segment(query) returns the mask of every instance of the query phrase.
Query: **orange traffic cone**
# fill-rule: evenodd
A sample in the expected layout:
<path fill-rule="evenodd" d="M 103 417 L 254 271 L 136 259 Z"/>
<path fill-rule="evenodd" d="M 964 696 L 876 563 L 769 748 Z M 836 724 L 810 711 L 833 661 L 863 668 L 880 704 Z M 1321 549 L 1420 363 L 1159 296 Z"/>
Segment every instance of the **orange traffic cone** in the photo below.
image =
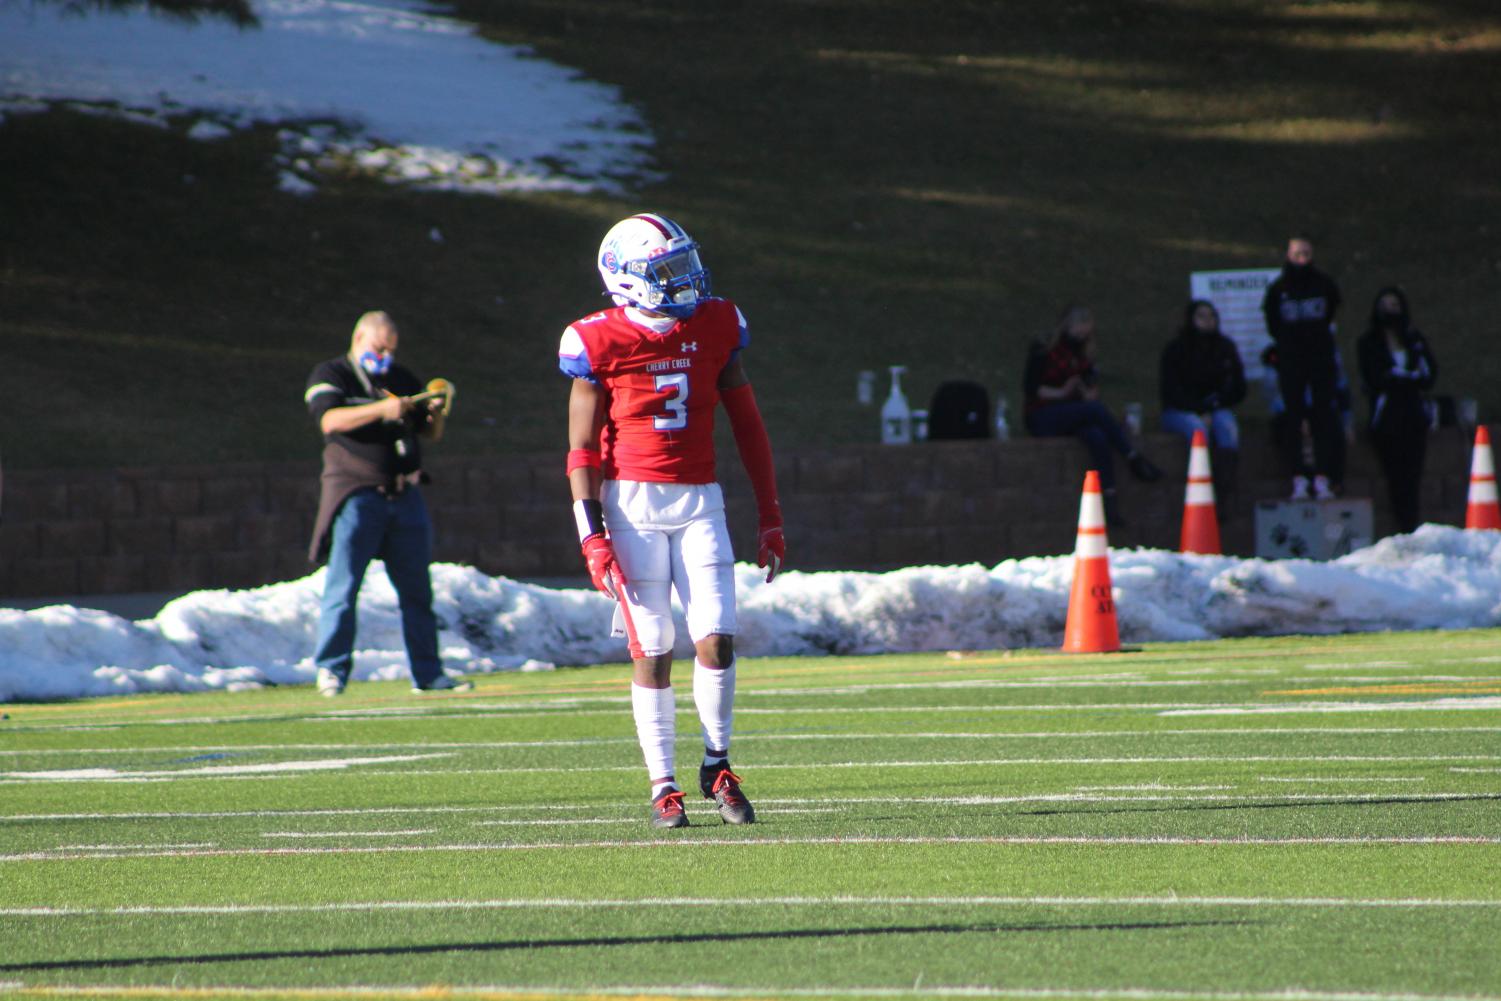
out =
<path fill-rule="evenodd" d="M 1501 529 L 1501 507 L 1499 507 L 1493 455 L 1487 426 L 1481 425 L 1477 427 L 1472 457 L 1472 463 L 1465 525 L 1465 529 Z"/>
<path fill-rule="evenodd" d="M 1206 437 L 1202 430 L 1195 430 L 1191 443 L 1180 544 L 1180 552 L 1220 555 L 1221 547 L 1209 453 Z"/>
<path fill-rule="evenodd" d="M 1062 650 L 1071 653 L 1089 653 L 1112 652 L 1120 649 L 1117 618 L 1112 593 L 1108 562 L 1108 550 L 1103 503 L 1097 470 L 1088 470 L 1086 474 L 1081 502 L 1074 561 L 1074 572 Z"/>

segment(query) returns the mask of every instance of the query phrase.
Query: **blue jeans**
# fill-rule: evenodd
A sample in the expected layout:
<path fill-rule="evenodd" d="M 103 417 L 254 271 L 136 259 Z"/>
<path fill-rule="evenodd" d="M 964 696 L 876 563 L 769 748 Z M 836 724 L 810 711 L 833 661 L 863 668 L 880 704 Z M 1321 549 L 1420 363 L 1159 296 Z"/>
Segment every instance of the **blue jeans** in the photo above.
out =
<path fill-rule="evenodd" d="M 1164 408 L 1161 414 L 1161 425 L 1164 431 L 1180 434 L 1191 440 L 1195 431 L 1204 431 L 1209 448 L 1233 450 L 1238 448 L 1238 424 L 1232 411 L 1224 408 L 1216 409 L 1208 413 L 1206 422 L 1203 415 L 1188 411 Z"/>
<path fill-rule="evenodd" d="M 1100 401 L 1086 401 L 1064 401 L 1049 404 L 1039 408 L 1025 418 L 1028 432 L 1037 437 L 1075 435 L 1082 440 L 1090 454 L 1091 467 L 1098 471 L 1102 490 L 1111 490 L 1115 483 L 1112 449 L 1127 457 L 1134 449 L 1112 413 Z"/>
<path fill-rule="evenodd" d="M 356 629 L 356 605 L 366 569 L 372 559 L 381 559 L 399 600 L 404 639 L 414 685 L 424 688 L 443 673 L 438 655 L 436 619 L 433 611 L 429 568 L 432 546 L 431 523 L 420 490 L 413 487 L 389 498 L 372 488 L 361 489 L 345 499 L 331 526 L 331 543 L 319 620 L 315 664 L 347 680 L 352 668 L 352 652 Z"/>

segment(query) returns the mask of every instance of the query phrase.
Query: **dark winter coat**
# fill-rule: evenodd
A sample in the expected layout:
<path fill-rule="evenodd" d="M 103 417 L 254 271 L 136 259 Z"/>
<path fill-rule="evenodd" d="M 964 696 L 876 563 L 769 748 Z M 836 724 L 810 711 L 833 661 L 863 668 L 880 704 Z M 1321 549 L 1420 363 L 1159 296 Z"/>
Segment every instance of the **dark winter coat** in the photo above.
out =
<path fill-rule="evenodd" d="M 1357 341 L 1358 364 L 1363 384 L 1370 403 L 1370 424 L 1373 430 L 1384 430 L 1400 426 L 1426 427 L 1431 423 L 1432 409 L 1426 394 L 1436 382 L 1437 366 L 1428 343 L 1420 331 L 1408 325 L 1405 296 L 1398 289 L 1387 289 L 1403 300 L 1401 340 L 1405 357 L 1399 362 L 1389 347 L 1386 335 L 1374 313 L 1369 327 Z"/>
<path fill-rule="evenodd" d="M 1220 332 L 1205 333 L 1189 327 L 1182 331 L 1164 347 L 1160 360 L 1160 398 L 1163 407 L 1195 413 L 1205 413 L 1215 409 L 1234 407 L 1244 399 L 1246 392 L 1244 370 L 1237 346 Z"/>
<path fill-rule="evenodd" d="M 1342 299 L 1337 284 L 1330 277 L 1311 265 L 1297 266 L 1285 264 L 1280 276 L 1267 287 L 1262 304 L 1267 331 L 1278 347 L 1279 356 L 1284 362 L 1315 358 L 1327 361 L 1335 349 L 1334 321 Z"/>

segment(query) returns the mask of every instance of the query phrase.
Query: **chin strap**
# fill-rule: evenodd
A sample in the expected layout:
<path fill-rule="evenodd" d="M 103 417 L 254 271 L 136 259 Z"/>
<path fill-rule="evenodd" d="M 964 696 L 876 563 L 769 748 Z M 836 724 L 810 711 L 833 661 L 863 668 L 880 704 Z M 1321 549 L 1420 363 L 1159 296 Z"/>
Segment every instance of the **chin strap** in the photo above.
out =
<path fill-rule="evenodd" d="M 757 503 L 759 521 L 761 529 L 781 527 L 782 519 L 777 490 L 774 465 L 770 443 L 751 385 L 745 383 L 722 391 L 720 393 L 743 464 L 748 474 Z"/>

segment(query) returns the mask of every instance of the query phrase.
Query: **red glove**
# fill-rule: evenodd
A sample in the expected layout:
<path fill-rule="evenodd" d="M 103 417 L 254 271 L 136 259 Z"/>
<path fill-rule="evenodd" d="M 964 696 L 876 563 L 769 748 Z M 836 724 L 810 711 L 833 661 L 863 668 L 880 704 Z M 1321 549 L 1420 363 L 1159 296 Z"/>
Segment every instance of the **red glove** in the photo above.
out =
<path fill-rule="evenodd" d="M 597 589 L 614 599 L 619 600 L 621 587 L 625 584 L 625 579 L 611 542 L 604 534 L 594 534 L 583 540 L 581 547 L 592 582 Z"/>
<path fill-rule="evenodd" d="M 781 524 L 763 525 L 758 533 L 758 566 L 767 569 L 766 583 L 771 582 L 778 573 L 785 558 L 785 542 Z"/>

